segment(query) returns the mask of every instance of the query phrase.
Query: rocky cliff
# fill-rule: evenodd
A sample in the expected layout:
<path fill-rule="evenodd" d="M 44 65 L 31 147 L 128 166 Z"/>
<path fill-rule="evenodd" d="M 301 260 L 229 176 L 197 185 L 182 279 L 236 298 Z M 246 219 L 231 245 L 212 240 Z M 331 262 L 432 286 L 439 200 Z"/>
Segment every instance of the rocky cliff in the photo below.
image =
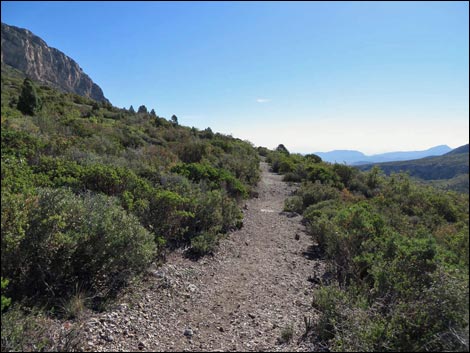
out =
<path fill-rule="evenodd" d="M 85 74 L 78 64 L 72 59 L 57 49 L 49 47 L 42 39 L 32 33 L 28 30 L 8 25 L 1 23 L 1 61 L 2 65 L 8 65 L 24 73 L 32 79 L 52 86 L 67 92 L 71 92 L 94 99 L 98 101 L 107 101 L 101 88 L 92 81 L 89 76 Z"/>

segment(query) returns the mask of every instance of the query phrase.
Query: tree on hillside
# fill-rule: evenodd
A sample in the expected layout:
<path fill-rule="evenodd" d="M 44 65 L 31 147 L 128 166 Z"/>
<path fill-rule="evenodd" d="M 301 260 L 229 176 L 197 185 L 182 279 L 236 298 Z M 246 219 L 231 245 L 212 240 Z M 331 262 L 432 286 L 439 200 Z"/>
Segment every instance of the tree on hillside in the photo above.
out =
<path fill-rule="evenodd" d="M 138 109 L 138 113 L 147 114 L 148 112 L 148 111 L 145 105 L 141 105 Z"/>
<path fill-rule="evenodd" d="M 207 128 L 200 133 L 200 137 L 203 138 L 212 139 L 214 136 L 214 134 L 210 127 Z"/>
<path fill-rule="evenodd" d="M 281 152 L 281 153 L 289 155 L 290 154 L 286 147 L 282 144 L 280 144 L 276 149 L 276 151 Z"/>
<path fill-rule="evenodd" d="M 171 120 L 171 121 L 174 125 L 178 125 L 178 119 L 176 115 L 172 115 Z"/>
<path fill-rule="evenodd" d="M 156 117 L 157 116 L 155 111 L 153 108 L 150 112 L 150 114 L 152 117 Z"/>
<path fill-rule="evenodd" d="M 135 113 L 135 110 L 133 106 L 131 105 L 129 109 L 129 112 L 133 114 Z"/>
<path fill-rule="evenodd" d="M 34 84 L 29 78 L 25 78 L 22 86 L 22 90 L 18 100 L 17 108 L 24 114 L 32 115 L 36 112 L 41 109 L 41 101 L 37 93 L 36 88 Z"/>

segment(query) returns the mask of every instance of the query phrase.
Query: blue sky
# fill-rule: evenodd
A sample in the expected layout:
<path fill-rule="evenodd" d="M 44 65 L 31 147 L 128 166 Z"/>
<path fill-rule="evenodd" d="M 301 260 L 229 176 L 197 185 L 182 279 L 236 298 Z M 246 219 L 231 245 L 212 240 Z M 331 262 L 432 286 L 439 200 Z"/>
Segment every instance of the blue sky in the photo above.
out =
<path fill-rule="evenodd" d="M 467 2 L 158 2 L 26 2 L 1 1 L 2 22 L 28 29 L 75 60 L 103 90 L 113 104 L 120 107 L 145 105 L 166 118 L 176 113 L 181 124 L 227 133 L 273 149 L 281 142 L 291 151 L 304 153 L 337 149 L 356 149 L 369 154 L 400 150 L 418 150 L 441 144 L 457 147 L 469 141 L 469 6 Z"/>

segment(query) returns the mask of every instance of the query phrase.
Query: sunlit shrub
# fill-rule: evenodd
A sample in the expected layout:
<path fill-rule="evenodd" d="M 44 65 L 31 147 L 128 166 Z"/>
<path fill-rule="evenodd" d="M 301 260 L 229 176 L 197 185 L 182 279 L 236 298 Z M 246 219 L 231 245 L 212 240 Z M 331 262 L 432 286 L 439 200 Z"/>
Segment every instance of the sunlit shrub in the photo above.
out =
<path fill-rule="evenodd" d="M 46 294 L 53 298 L 68 294 L 76 283 L 95 290 L 112 287 L 125 281 L 129 276 L 145 267 L 154 254 L 153 236 L 141 226 L 135 217 L 126 213 L 119 205 L 116 199 L 101 195 L 86 194 L 82 196 L 77 196 L 67 190 L 40 189 L 33 205 L 25 208 L 27 221 L 22 221 L 24 236 L 14 239 L 6 235 L 2 226 L 2 256 L 6 255 L 7 261 L 2 261 L 2 273 L 12 280 L 12 293 L 19 297 Z"/>
<path fill-rule="evenodd" d="M 209 182 L 212 189 L 223 187 L 233 197 L 247 197 L 247 190 L 245 186 L 227 170 L 220 168 L 216 168 L 207 164 L 193 163 L 188 164 L 181 164 L 172 168 L 172 172 L 182 175 L 195 182 L 205 181 Z"/>
<path fill-rule="evenodd" d="M 327 200 L 335 200 L 339 199 L 340 195 L 339 191 L 335 188 L 320 183 L 304 182 L 295 194 L 302 198 L 302 211 L 311 205 Z"/>

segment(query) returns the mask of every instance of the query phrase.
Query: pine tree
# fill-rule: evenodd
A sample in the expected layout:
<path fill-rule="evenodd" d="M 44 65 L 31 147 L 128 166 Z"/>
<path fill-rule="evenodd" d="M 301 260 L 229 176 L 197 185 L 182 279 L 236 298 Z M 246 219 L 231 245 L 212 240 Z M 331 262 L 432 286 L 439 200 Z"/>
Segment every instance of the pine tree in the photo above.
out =
<path fill-rule="evenodd" d="M 138 109 L 138 113 L 145 114 L 149 113 L 148 112 L 148 111 L 145 105 L 141 105 Z"/>
<path fill-rule="evenodd" d="M 34 113 L 40 110 L 41 106 L 41 101 L 38 95 L 34 84 L 29 78 L 25 78 L 22 86 L 22 90 L 20 95 L 18 101 L 17 107 L 22 113 L 30 115 L 34 115 Z"/>

